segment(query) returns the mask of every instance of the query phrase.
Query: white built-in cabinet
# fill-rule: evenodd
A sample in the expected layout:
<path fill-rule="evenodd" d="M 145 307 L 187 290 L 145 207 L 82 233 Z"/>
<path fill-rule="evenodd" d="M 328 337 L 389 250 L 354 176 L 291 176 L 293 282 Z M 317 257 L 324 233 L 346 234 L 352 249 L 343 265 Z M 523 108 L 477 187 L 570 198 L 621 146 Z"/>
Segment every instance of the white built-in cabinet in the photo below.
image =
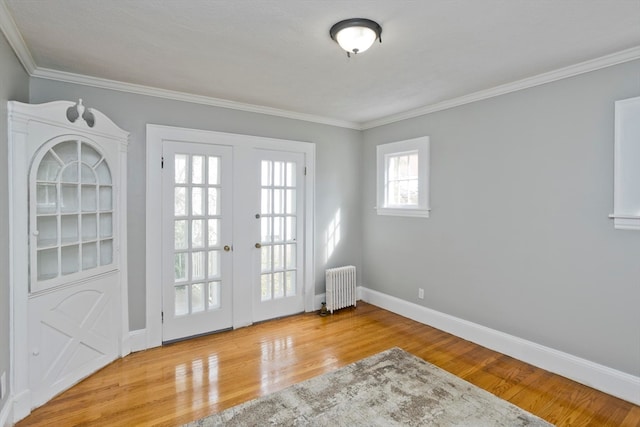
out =
<path fill-rule="evenodd" d="M 57 394 L 129 351 L 128 336 L 126 222 L 126 175 L 128 135 L 100 111 L 85 107 L 80 99 L 78 102 L 58 101 L 41 104 L 28 104 L 12 101 L 8 102 L 9 146 L 10 252 L 12 370 L 11 378 L 14 395 L 14 422 L 19 420 Z"/>
<path fill-rule="evenodd" d="M 614 219 L 614 227 L 618 229 L 640 230 L 640 97 L 617 101 L 615 105 L 614 191 L 614 212 L 610 217 Z"/>

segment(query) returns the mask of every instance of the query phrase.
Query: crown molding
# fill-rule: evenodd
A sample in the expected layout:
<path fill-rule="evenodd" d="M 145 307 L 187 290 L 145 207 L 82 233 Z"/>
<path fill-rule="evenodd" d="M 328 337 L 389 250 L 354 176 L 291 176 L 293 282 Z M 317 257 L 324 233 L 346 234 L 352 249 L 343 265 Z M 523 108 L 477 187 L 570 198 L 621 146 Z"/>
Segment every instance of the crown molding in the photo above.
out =
<path fill-rule="evenodd" d="M 44 68 L 36 68 L 31 75 L 33 77 L 83 85 L 87 86 L 168 99 L 248 112 L 268 115 L 352 129 L 361 130 L 359 123 L 296 112 L 258 105 L 243 103 L 217 98 L 164 89 L 89 76 Z"/>
<path fill-rule="evenodd" d="M 622 63 L 640 59 L 640 46 L 632 48 L 591 60 L 580 63 L 520 80 L 437 103 L 370 121 L 361 123 L 361 129 L 365 130 L 448 109 L 533 87 L 597 70 Z"/>
<path fill-rule="evenodd" d="M 28 74 L 32 74 L 36 68 L 35 62 L 21 34 L 18 29 L 12 16 L 4 0 L 0 0 L 0 29 L 5 36 L 16 55 Z"/>

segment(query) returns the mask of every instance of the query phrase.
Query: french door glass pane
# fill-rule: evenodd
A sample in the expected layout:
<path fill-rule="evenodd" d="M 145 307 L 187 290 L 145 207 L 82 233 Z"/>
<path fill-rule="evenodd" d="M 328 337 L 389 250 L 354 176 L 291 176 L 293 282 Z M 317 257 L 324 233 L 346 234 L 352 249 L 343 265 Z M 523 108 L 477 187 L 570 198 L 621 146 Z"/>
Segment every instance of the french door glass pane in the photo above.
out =
<path fill-rule="evenodd" d="M 204 220 L 191 220 L 192 227 L 191 234 L 191 240 L 192 248 L 200 248 L 204 247 Z"/>
<path fill-rule="evenodd" d="M 296 217 L 292 216 L 287 216 L 286 219 L 286 226 L 285 237 L 286 241 L 292 241 L 296 240 Z"/>
<path fill-rule="evenodd" d="M 220 276 L 220 251 L 208 251 L 208 278 L 216 278 Z"/>
<path fill-rule="evenodd" d="M 188 288 L 186 285 L 176 286 L 174 291 L 175 305 L 175 315 L 178 316 L 184 315 L 189 313 L 189 309 L 188 300 L 189 300 L 188 293 Z"/>
<path fill-rule="evenodd" d="M 204 179 L 204 156 L 192 156 L 192 176 L 191 183 L 196 184 L 202 184 Z"/>
<path fill-rule="evenodd" d="M 188 249 L 188 220 L 174 220 L 174 249 L 178 250 Z"/>
<path fill-rule="evenodd" d="M 192 210 L 191 214 L 194 216 L 202 216 L 204 213 L 204 209 L 203 188 L 195 187 L 192 190 L 192 197 L 191 201 L 192 205 Z"/>
<path fill-rule="evenodd" d="M 272 218 L 270 217 L 262 217 L 261 220 L 261 241 L 263 244 L 266 243 L 271 242 L 273 238 L 273 234 L 271 226 L 272 222 Z"/>
<path fill-rule="evenodd" d="M 273 251 L 273 269 L 276 270 L 282 270 L 284 267 L 284 245 L 274 245 L 273 247 L 272 245 Z"/>
<path fill-rule="evenodd" d="M 262 160 L 261 165 L 261 239 L 262 243 L 260 268 L 261 272 L 261 300 L 266 301 L 296 295 L 295 277 L 296 263 L 296 187 L 296 164 L 292 162 Z"/>
<path fill-rule="evenodd" d="M 208 159 L 209 164 L 208 165 L 209 169 L 208 170 L 208 185 L 220 185 L 220 158 L 216 156 L 209 156 Z"/>
<path fill-rule="evenodd" d="M 184 154 L 176 154 L 174 158 L 174 182 L 177 184 L 186 184 L 187 168 L 187 160 L 188 156 Z"/>
<path fill-rule="evenodd" d="M 296 286 L 296 276 L 295 272 L 291 271 L 287 271 L 286 274 L 286 282 L 285 286 L 286 290 L 286 294 L 287 296 L 291 296 L 295 295 L 297 291 Z"/>
<path fill-rule="evenodd" d="M 187 253 L 176 253 L 174 259 L 174 269 L 175 273 L 174 278 L 176 282 L 186 281 L 188 276 Z"/>
<path fill-rule="evenodd" d="M 186 188 L 184 187 L 175 187 L 174 210 L 174 216 L 185 216 L 187 211 Z"/>
<path fill-rule="evenodd" d="M 274 217 L 272 218 L 273 222 L 273 232 L 272 236 L 273 238 L 273 242 L 280 242 L 284 241 L 285 237 L 284 232 L 284 222 L 285 218 L 281 217 Z"/>
<path fill-rule="evenodd" d="M 207 201 L 208 207 L 208 215 L 219 215 L 220 213 L 219 198 L 218 194 L 219 190 L 218 188 L 208 188 L 208 197 Z"/>
<path fill-rule="evenodd" d="M 280 298 L 284 297 L 284 285 L 283 274 L 282 272 L 278 272 L 273 274 L 273 290 L 274 298 Z"/>
<path fill-rule="evenodd" d="M 192 312 L 200 312 L 204 311 L 205 307 L 205 287 L 203 283 L 199 283 L 191 285 L 192 307 Z"/>
<path fill-rule="evenodd" d="M 261 251 L 261 271 L 264 272 L 271 271 L 272 269 L 272 247 L 270 246 L 262 246 Z"/>
<path fill-rule="evenodd" d="M 220 302 L 221 283 L 219 279 L 221 274 L 221 259 L 219 250 L 211 250 L 220 247 L 221 219 L 217 217 L 221 213 L 220 197 L 222 189 L 220 185 L 220 157 L 188 154 L 174 154 L 174 210 L 175 308 L 176 315 L 184 315 L 219 308 Z"/>
<path fill-rule="evenodd" d="M 205 278 L 205 252 L 192 252 L 192 280 L 201 280 Z"/>
<path fill-rule="evenodd" d="M 208 219 L 208 247 L 219 247 L 220 224 L 220 220 L 216 219 Z"/>
<path fill-rule="evenodd" d="M 286 247 L 285 257 L 286 263 L 285 268 L 288 270 L 295 269 L 296 267 L 296 245 L 294 244 L 287 244 Z"/>
<path fill-rule="evenodd" d="M 208 282 L 208 309 L 210 310 L 220 308 L 220 303 L 221 281 Z"/>
<path fill-rule="evenodd" d="M 272 280 L 272 275 L 270 274 L 262 274 L 261 277 L 261 301 L 267 301 L 272 299 L 272 286 L 271 288 Z"/>

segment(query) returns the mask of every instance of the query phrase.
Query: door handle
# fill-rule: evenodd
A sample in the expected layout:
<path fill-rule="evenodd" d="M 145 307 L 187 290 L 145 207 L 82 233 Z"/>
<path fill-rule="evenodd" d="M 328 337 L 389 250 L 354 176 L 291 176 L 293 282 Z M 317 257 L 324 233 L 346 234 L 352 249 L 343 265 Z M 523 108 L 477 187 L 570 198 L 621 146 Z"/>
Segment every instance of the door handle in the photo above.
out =
<path fill-rule="evenodd" d="M 262 246 L 260 243 L 255 243 L 255 248 L 260 249 Z"/>
<path fill-rule="evenodd" d="M 231 247 L 227 245 L 226 244 L 223 248 L 225 252 L 229 252 L 231 249 Z"/>

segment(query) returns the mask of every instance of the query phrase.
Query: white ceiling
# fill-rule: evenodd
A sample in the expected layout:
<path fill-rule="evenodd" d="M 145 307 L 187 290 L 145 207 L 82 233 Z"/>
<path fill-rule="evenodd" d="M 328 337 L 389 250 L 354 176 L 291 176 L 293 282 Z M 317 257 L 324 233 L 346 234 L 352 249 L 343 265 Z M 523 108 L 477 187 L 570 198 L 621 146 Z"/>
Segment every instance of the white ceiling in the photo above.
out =
<path fill-rule="evenodd" d="M 24 56 L 31 58 L 33 75 L 98 78 L 229 101 L 238 108 L 257 106 L 271 112 L 290 112 L 321 120 L 335 120 L 359 128 L 456 99 L 624 51 L 623 60 L 640 57 L 640 0 L 246 0 L 1 0 L 0 13 L 9 13 L 21 38 L 9 38 L 12 44 L 23 43 Z M 383 28 L 382 43 L 350 59 L 329 36 L 329 29 L 335 22 L 354 16 L 376 20 Z"/>

